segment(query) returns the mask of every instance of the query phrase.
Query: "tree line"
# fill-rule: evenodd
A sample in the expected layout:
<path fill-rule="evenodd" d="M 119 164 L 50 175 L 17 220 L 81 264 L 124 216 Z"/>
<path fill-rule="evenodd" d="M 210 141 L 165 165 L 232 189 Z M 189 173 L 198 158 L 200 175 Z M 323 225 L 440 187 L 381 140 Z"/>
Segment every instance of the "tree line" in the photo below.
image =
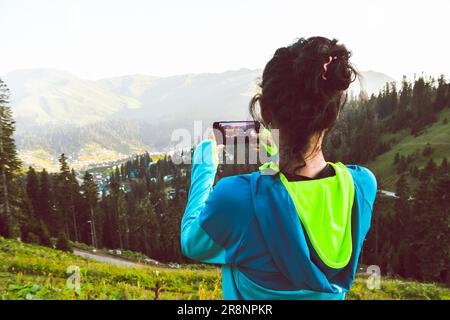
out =
<path fill-rule="evenodd" d="M 19 221 L 21 237 L 23 241 L 38 243 L 48 245 L 50 237 L 65 238 L 73 242 L 85 243 L 98 248 L 125 249 L 140 252 L 154 259 L 165 261 L 183 261 L 179 243 L 179 229 L 182 210 L 187 198 L 187 168 L 175 166 L 168 157 L 152 163 L 150 156 L 146 153 L 122 164 L 103 178 L 104 182 L 99 184 L 93 173 L 86 171 L 79 183 L 75 171 L 70 169 L 64 154 L 59 158 L 60 172 L 50 174 L 43 170 L 37 173 L 31 166 L 22 181 L 28 211 L 23 210 L 25 221 Z"/>

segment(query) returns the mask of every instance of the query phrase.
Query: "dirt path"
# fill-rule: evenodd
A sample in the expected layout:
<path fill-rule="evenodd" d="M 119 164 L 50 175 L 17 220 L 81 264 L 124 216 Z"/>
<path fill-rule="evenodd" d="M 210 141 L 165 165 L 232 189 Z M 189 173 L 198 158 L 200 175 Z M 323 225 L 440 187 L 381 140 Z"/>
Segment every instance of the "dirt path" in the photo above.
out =
<path fill-rule="evenodd" d="M 396 197 L 395 192 L 385 190 L 381 190 L 381 194 L 382 194 L 389 197 L 394 197 L 394 198 Z"/>
<path fill-rule="evenodd" d="M 108 263 L 120 266 L 142 266 L 144 265 L 140 264 L 125 260 L 118 258 L 102 255 L 89 252 L 83 251 L 76 249 L 74 249 L 73 253 L 84 258 L 95 260 L 101 262 Z"/>

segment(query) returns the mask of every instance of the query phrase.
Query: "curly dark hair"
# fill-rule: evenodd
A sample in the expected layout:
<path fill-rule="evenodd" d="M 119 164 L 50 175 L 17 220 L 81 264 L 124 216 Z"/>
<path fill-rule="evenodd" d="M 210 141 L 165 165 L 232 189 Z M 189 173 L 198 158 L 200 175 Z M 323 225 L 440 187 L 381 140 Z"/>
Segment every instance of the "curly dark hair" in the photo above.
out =
<path fill-rule="evenodd" d="M 300 160 L 301 164 L 296 168 L 305 166 L 307 157 L 305 153 L 310 146 L 311 137 L 316 134 L 323 135 L 334 125 L 347 98 L 346 89 L 360 75 L 349 61 L 351 54 L 343 44 L 338 44 L 338 40 L 321 37 L 312 37 L 307 39 L 301 38 L 290 46 L 277 49 L 271 60 L 266 64 L 262 76 L 262 80 L 259 84 L 261 91 L 251 99 L 249 109 L 253 119 L 259 121 L 267 128 L 274 128 L 279 129 L 286 165 L 293 159 Z M 318 137 L 313 152 L 319 149 Z M 256 109 L 259 101 L 260 112 Z"/>

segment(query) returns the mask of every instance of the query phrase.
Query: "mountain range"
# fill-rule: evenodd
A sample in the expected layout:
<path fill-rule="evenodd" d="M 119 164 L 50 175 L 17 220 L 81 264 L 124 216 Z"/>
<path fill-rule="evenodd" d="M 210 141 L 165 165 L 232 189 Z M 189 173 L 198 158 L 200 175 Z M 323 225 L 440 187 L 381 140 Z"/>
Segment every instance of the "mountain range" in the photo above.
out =
<path fill-rule="evenodd" d="M 167 77 L 160 77 L 137 74 L 98 80 L 85 80 L 65 71 L 49 69 L 26 69 L 10 72 L 2 77 L 11 90 L 11 104 L 17 125 L 16 140 L 20 154 L 26 164 L 48 167 L 54 165 L 57 155 L 64 152 L 69 155 L 72 162 L 81 165 L 106 160 L 110 160 L 146 150 L 155 151 L 164 151 L 171 146 L 171 134 L 175 128 L 184 128 L 192 132 L 194 120 L 202 120 L 204 129 L 216 120 L 236 120 L 249 118 L 247 108 L 250 98 L 254 93 L 262 70 L 242 69 L 217 73 L 186 74 Z M 378 92 L 386 82 L 393 81 L 391 77 L 374 71 L 362 72 L 365 91 L 369 94 Z M 359 92 L 359 85 L 355 84 L 349 89 L 354 93 Z"/>

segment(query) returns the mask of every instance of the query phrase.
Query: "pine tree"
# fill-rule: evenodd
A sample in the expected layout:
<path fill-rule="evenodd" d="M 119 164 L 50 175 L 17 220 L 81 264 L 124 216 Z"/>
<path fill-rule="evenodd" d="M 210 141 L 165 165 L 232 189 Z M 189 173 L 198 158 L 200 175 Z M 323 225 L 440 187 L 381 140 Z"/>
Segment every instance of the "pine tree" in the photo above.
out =
<path fill-rule="evenodd" d="M 422 155 L 425 157 L 430 157 L 433 152 L 433 150 L 430 144 L 428 143 L 427 143 L 422 152 Z"/>
<path fill-rule="evenodd" d="M 399 162 L 400 156 L 398 152 L 397 152 L 394 157 L 394 164 L 397 164 Z"/>
<path fill-rule="evenodd" d="M 434 111 L 439 111 L 445 108 L 446 107 L 447 99 L 446 94 L 447 96 L 447 85 L 446 83 L 443 75 L 441 75 L 438 80 L 438 86 L 434 103 Z"/>
<path fill-rule="evenodd" d="M 434 161 L 433 162 L 433 158 L 429 158 L 429 160 L 427 163 L 427 164 L 421 173 L 421 179 L 424 180 L 428 181 L 433 177 L 436 172 L 437 167 Z"/>
<path fill-rule="evenodd" d="M 99 222 L 101 233 L 98 238 L 99 241 L 103 246 L 111 248 L 118 248 L 118 238 L 116 230 L 116 222 L 115 217 L 111 209 L 112 208 L 111 201 L 111 195 L 102 194 L 102 197 L 100 203 L 100 222 Z"/>
<path fill-rule="evenodd" d="M 43 220 L 39 220 L 39 234 L 40 244 L 51 248 L 52 244 L 50 237 L 50 234 L 48 229 L 44 221 Z"/>
<path fill-rule="evenodd" d="M 402 87 L 400 95 L 399 102 L 398 106 L 401 111 L 406 111 L 410 103 L 411 97 L 412 92 L 411 85 L 407 80 L 405 76 L 404 76 L 402 80 Z"/>
<path fill-rule="evenodd" d="M 399 214 L 409 211 L 409 207 L 408 200 L 410 196 L 410 192 L 408 184 L 406 179 L 406 175 L 404 174 L 403 173 L 397 181 L 396 186 L 396 212 Z"/>
<path fill-rule="evenodd" d="M 69 228 L 68 224 L 67 213 L 69 210 L 70 202 L 68 196 L 67 187 L 69 179 L 69 168 L 67 163 L 67 159 L 65 154 L 61 154 L 59 159 L 60 165 L 60 171 L 56 178 L 56 182 L 55 186 L 57 206 L 58 210 L 56 225 L 56 230 L 64 230 L 66 236 L 69 232 Z"/>
<path fill-rule="evenodd" d="M 60 171 L 57 177 L 57 182 L 56 189 L 57 193 L 58 215 L 58 230 L 63 229 L 66 235 L 73 234 L 72 240 L 79 241 L 78 226 L 76 216 L 74 200 L 77 187 L 76 188 L 77 183 L 73 171 L 71 172 L 67 162 L 67 159 L 64 153 L 59 157 L 60 167 Z"/>
<path fill-rule="evenodd" d="M 111 214 L 110 218 L 113 225 L 112 225 L 114 237 L 118 239 L 118 244 L 120 248 L 128 248 L 129 232 L 127 206 L 125 196 L 121 188 L 120 183 L 115 181 L 111 181 L 110 185 L 111 190 L 111 194 L 109 198 L 109 202 L 108 209 L 111 210 L 110 214 Z"/>
<path fill-rule="evenodd" d="M 70 243 L 67 236 L 64 231 L 61 230 L 58 235 L 58 236 L 56 244 L 56 249 L 60 250 L 65 251 L 71 252 L 72 250 Z"/>
<path fill-rule="evenodd" d="M 92 244 L 94 247 L 98 247 L 97 241 L 96 228 L 96 223 L 95 210 L 98 204 L 98 188 L 96 184 L 93 179 L 93 177 L 87 170 L 83 178 L 83 183 L 81 187 L 82 193 L 83 191 L 83 196 L 88 205 L 89 209 L 90 217 L 90 221 Z"/>
<path fill-rule="evenodd" d="M 129 241 L 130 231 L 128 221 L 128 215 L 126 199 L 124 192 L 120 190 L 118 193 L 116 201 L 118 219 L 119 227 L 119 233 L 121 234 L 120 238 L 122 243 L 121 244 L 121 248 L 128 248 L 129 246 Z"/>
<path fill-rule="evenodd" d="M 449 167 L 448 162 L 446 157 L 444 157 L 439 168 L 440 177 L 441 176 L 443 176 L 449 173 Z"/>
<path fill-rule="evenodd" d="M 51 235 L 56 236 L 57 234 L 57 218 L 55 215 L 55 211 L 53 205 L 54 201 L 52 196 L 50 184 L 50 178 L 48 173 L 44 168 L 40 174 L 39 197 L 38 207 L 37 212 L 37 216 L 41 218 L 48 227 L 49 227 Z"/>
<path fill-rule="evenodd" d="M 20 235 L 19 228 L 15 212 L 14 204 L 17 200 L 14 195 L 11 189 L 15 187 L 14 177 L 20 167 L 21 163 L 17 156 L 16 146 L 13 137 L 15 129 L 15 123 L 12 116 L 12 112 L 9 106 L 9 90 L 4 82 L 0 78 L 0 234 L 11 237 L 16 237 Z"/>
<path fill-rule="evenodd" d="M 26 180 L 26 190 L 28 197 L 30 200 L 35 214 L 38 219 L 39 219 L 43 218 L 40 216 L 39 207 L 40 206 L 39 183 L 38 177 L 34 168 L 30 167 L 29 168 Z"/>
<path fill-rule="evenodd" d="M 413 89 L 412 104 L 411 102 L 414 119 L 414 122 L 411 129 L 413 135 L 417 135 L 422 128 L 436 120 L 436 115 L 433 111 L 431 107 L 433 104 L 433 92 L 432 81 L 425 81 L 423 77 L 420 77 L 415 83 Z"/>
<path fill-rule="evenodd" d="M 396 183 L 396 191 L 395 208 L 396 218 L 399 224 L 402 229 L 407 227 L 409 221 L 410 211 L 409 199 L 410 195 L 410 191 L 408 183 L 405 174 L 402 174 Z"/>
<path fill-rule="evenodd" d="M 158 256 L 161 252 L 161 242 L 160 240 L 162 231 L 157 218 L 153 205 L 148 198 L 144 198 L 139 204 L 138 219 L 138 226 L 142 226 L 141 230 L 142 234 L 143 247 L 144 251 L 148 256 L 153 257 Z"/>
<path fill-rule="evenodd" d="M 389 111 L 391 115 L 396 109 L 397 111 L 398 103 L 398 95 L 396 86 L 395 82 L 392 82 L 390 86 L 391 86 L 391 90 L 388 99 L 389 99 L 388 103 L 389 107 Z"/>
<path fill-rule="evenodd" d="M 393 120 L 393 128 L 392 128 L 394 132 L 403 128 L 410 126 L 411 117 L 409 116 L 410 112 L 410 104 L 412 96 L 412 91 L 411 84 L 407 80 L 404 75 L 402 82 L 402 87 L 400 93 L 397 107 L 397 111 Z"/>
<path fill-rule="evenodd" d="M 79 220 L 83 221 L 83 214 L 84 212 L 83 207 L 84 203 L 83 199 L 81 195 L 81 190 L 76 177 L 76 173 L 73 168 L 70 173 L 69 180 L 69 187 L 70 199 L 71 205 L 70 210 L 72 217 L 72 225 L 74 236 L 75 241 L 79 242 L 81 238 L 81 232 L 79 224 Z"/>

